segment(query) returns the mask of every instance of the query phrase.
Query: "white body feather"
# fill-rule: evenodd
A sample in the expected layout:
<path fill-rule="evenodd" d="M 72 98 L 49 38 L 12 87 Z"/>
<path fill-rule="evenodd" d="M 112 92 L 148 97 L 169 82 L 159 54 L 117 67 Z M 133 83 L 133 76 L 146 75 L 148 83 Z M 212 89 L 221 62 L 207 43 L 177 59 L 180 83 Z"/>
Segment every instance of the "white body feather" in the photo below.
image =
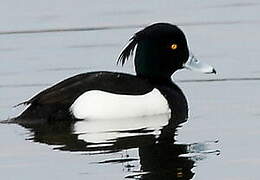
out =
<path fill-rule="evenodd" d="M 144 95 L 125 95 L 115 94 L 98 90 L 87 91 L 77 98 L 70 108 L 71 112 L 73 116 L 79 119 L 104 119 L 121 118 L 138 117 L 169 113 L 170 111 L 167 101 L 157 88 L 152 90 L 152 91 Z"/>

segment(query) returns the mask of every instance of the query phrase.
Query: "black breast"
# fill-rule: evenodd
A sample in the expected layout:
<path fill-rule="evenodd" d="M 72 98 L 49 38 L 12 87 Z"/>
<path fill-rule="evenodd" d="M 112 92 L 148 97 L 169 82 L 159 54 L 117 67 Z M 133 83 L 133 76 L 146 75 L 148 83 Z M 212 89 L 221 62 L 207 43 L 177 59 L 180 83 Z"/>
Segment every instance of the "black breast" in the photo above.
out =
<path fill-rule="evenodd" d="M 171 119 L 174 119 L 174 123 L 180 124 L 186 121 L 188 117 L 188 105 L 187 100 L 184 94 L 180 88 L 174 83 L 169 79 L 169 80 L 163 82 L 161 81 L 153 81 L 153 84 L 155 88 L 159 89 L 159 90 L 166 99 L 171 110 Z"/>

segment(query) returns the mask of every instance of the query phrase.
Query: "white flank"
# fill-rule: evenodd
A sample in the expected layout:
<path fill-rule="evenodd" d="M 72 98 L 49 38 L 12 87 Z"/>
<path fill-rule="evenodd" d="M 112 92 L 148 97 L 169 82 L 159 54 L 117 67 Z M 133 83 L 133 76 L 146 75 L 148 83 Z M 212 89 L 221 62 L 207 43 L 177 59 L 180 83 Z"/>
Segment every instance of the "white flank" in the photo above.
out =
<path fill-rule="evenodd" d="M 158 89 L 153 89 L 152 91 L 144 95 L 123 95 L 115 94 L 98 90 L 87 91 L 77 98 L 70 108 L 71 112 L 73 116 L 79 119 L 105 119 L 124 118 L 137 117 L 150 116 L 160 114 L 168 114 L 170 111 L 167 101 L 164 97 L 159 91 Z"/>

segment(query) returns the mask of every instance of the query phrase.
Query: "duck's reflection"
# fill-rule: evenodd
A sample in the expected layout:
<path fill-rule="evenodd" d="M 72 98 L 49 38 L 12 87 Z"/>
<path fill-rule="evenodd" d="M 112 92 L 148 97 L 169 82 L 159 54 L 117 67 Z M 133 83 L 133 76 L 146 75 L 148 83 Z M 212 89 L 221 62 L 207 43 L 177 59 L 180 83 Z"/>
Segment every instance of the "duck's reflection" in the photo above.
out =
<path fill-rule="evenodd" d="M 148 173 L 141 176 L 141 179 L 157 180 L 162 179 L 191 179 L 194 174 L 191 170 L 194 166 L 194 161 L 188 158 L 179 157 L 179 155 L 187 153 L 187 145 L 179 145 L 171 143 L 157 143 L 159 144 L 154 144 L 146 146 L 139 148 L 140 162 L 141 166 L 141 170 Z"/>
<path fill-rule="evenodd" d="M 160 128 L 160 123 L 165 123 L 165 115 L 158 118 L 157 122 L 152 119 L 153 124 L 147 127 L 143 127 L 143 124 L 139 122 L 139 127 L 136 126 L 136 129 L 130 129 L 125 125 L 118 125 L 121 129 L 116 130 L 114 125 L 112 130 L 106 131 L 104 129 L 100 131 L 97 127 L 93 128 L 91 133 L 89 128 L 96 125 L 87 126 L 89 122 L 79 122 L 63 121 L 38 123 L 30 124 L 26 123 L 21 125 L 30 130 L 33 133 L 29 139 L 38 142 L 50 145 L 54 145 L 54 149 L 75 152 L 75 151 L 93 153 L 112 153 L 133 148 L 138 148 L 140 166 L 140 170 L 126 177 L 128 178 L 151 179 L 191 179 L 194 173 L 190 170 L 194 167 L 194 162 L 191 158 L 185 157 L 180 157 L 181 154 L 187 154 L 189 145 L 187 144 L 176 144 L 175 141 L 176 129 L 179 127 L 176 119 L 168 118 L 166 125 Z M 129 161 L 131 158 L 120 159 L 107 161 L 104 163 L 114 162 L 120 162 L 120 163 Z M 147 123 L 148 119 L 143 117 L 143 122 Z M 131 125 L 134 119 L 126 121 Z M 87 127 L 84 132 L 83 126 Z M 136 120 L 141 121 L 142 117 Z"/>

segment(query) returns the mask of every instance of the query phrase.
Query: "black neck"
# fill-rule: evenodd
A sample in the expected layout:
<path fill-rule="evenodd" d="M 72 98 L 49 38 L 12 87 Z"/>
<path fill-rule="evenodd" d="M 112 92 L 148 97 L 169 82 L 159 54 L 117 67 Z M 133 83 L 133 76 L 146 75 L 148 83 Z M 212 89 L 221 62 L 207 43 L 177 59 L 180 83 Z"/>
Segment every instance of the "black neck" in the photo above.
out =
<path fill-rule="evenodd" d="M 141 75 L 137 74 L 137 76 L 143 79 L 146 79 L 147 80 L 151 83 L 156 85 L 171 86 L 173 83 L 170 77 L 161 77 L 155 76 Z"/>

